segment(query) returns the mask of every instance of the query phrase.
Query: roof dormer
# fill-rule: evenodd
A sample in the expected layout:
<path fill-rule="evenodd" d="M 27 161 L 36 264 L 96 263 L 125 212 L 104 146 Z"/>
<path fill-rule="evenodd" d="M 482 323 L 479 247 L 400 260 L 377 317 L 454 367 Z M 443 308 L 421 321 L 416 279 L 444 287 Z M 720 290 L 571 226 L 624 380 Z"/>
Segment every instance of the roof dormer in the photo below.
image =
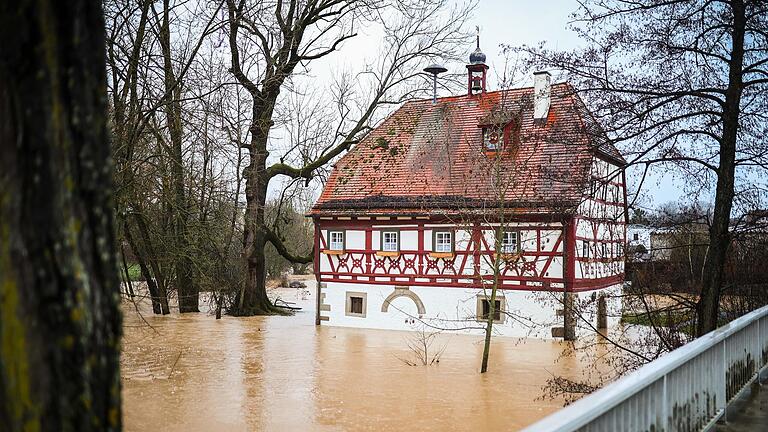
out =
<path fill-rule="evenodd" d="M 510 112 L 498 111 L 493 111 L 480 120 L 478 126 L 482 131 L 482 139 L 483 151 L 488 155 L 493 155 L 512 152 L 516 149 L 519 143 L 519 119 Z"/>

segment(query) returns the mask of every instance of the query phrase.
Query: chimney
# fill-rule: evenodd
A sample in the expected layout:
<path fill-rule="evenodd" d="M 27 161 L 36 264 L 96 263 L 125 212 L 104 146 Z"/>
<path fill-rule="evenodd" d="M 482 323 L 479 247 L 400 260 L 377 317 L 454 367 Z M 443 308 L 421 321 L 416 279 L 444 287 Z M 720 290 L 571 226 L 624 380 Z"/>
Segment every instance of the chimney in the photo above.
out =
<path fill-rule="evenodd" d="M 534 72 L 534 121 L 545 122 L 550 108 L 551 78 L 550 72 L 545 71 Z"/>

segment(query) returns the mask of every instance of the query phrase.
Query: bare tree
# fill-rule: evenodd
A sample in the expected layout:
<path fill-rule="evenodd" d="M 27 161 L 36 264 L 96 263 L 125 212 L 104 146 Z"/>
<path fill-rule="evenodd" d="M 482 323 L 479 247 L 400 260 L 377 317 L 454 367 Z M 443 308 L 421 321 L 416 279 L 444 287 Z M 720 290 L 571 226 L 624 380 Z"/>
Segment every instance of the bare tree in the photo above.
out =
<path fill-rule="evenodd" d="M 266 270 L 264 250 L 269 241 L 279 253 L 293 262 L 311 262 L 312 255 L 300 256 L 288 250 L 281 237 L 266 224 L 265 207 L 269 186 L 278 176 L 309 182 L 327 164 L 346 151 L 367 133 L 379 109 L 387 104 L 398 103 L 413 92 L 408 86 L 429 60 L 452 58 L 465 40 L 461 27 L 467 18 L 470 7 L 452 8 L 447 0 L 413 1 L 408 0 L 376 1 L 299 0 L 257 2 L 227 0 L 232 75 L 250 94 L 252 104 L 249 136 L 239 144 L 248 151 L 249 163 L 244 172 L 246 201 L 243 252 L 247 265 L 247 277 L 231 312 L 238 315 L 264 314 L 276 311 L 266 294 L 265 278 Z M 334 115 L 337 121 L 327 141 L 313 149 L 299 142 L 291 143 L 274 163 L 270 158 L 270 133 L 274 126 L 282 92 L 292 89 L 293 79 L 300 70 L 340 49 L 346 41 L 356 36 L 356 27 L 373 24 L 381 29 L 384 46 L 380 48 L 376 62 L 358 75 L 370 88 L 360 90 L 347 76 L 336 86 L 333 104 L 338 110 Z"/>
<path fill-rule="evenodd" d="M 238 121 L 238 111 L 231 106 L 239 100 L 235 87 L 226 82 L 229 77 L 218 51 L 224 40 L 215 38 L 220 35 L 223 2 L 136 2 L 116 0 L 107 2 L 109 92 L 113 118 L 114 156 L 117 165 L 116 180 L 119 187 L 116 203 L 117 213 L 121 220 L 119 238 L 125 239 L 144 276 L 156 313 L 169 313 L 169 297 L 176 293 L 181 313 L 198 311 L 199 289 L 220 289 L 230 283 L 236 285 L 236 280 L 220 276 L 232 274 L 230 267 L 237 267 L 237 255 L 231 256 L 229 252 L 237 226 L 239 207 L 241 154 L 229 135 Z"/>
<path fill-rule="evenodd" d="M 687 177 L 687 185 L 714 192 L 712 225 L 709 230 L 709 248 L 700 282 L 701 288 L 697 308 L 697 335 L 716 329 L 724 268 L 730 243 L 729 221 L 736 198 L 760 191 L 753 184 L 765 166 L 768 149 L 761 137 L 765 136 L 768 81 L 768 33 L 768 5 L 765 1 L 743 0 L 713 1 L 672 1 L 648 0 L 635 2 L 591 0 L 582 2 L 574 17 L 575 29 L 588 44 L 587 48 L 571 52 L 559 52 L 540 47 L 517 48 L 529 56 L 531 63 L 559 69 L 576 84 L 590 108 L 615 143 L 635 148 L 629 163 L 648 168 L 656 165 L 679 170 Z"/>

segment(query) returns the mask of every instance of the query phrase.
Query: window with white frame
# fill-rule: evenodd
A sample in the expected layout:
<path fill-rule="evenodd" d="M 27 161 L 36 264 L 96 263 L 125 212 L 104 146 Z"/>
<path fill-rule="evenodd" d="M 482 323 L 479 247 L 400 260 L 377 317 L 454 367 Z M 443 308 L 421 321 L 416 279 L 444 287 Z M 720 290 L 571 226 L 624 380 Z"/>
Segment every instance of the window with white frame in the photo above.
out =
<path fill-rule="evenodd" d="M 382 234 L 382 245 L 381 250 L 387 252 L 395 252 L 399 251 L 399 232 L 395 231 L 383 231 Z"/>
<path fill-rule="evenodd" d="M 448 231 L 435 231 L 433 252 L 442 252 L 444 253 L 453 251 L 453 237 L 452 232 Z"/>
<path fill-rule="evenodd" d="M 587 258 L 589 257 L 589 241 L 583 240 L 582 243 L 582 257 Z"/>
<path fill-rule="evenodd" d="M 514 231 L 504 231 L 502 239 L 502 253 L 516 253 L 519 249 L 519 238 L 518 232 Z"/>
<path fill-rule="evenodd" d="M 331 231 L 329 234 L 329 250 L 340 251 L 344 250 L 344 231 Z"/>
<path fill-rule="evenodd" d="M 601 246 L 602 251 L 602 255 L 601 258 L 605 258 L 608 257 L 607 252 L 607 247 L 606 243 L 602 243 Z"/>

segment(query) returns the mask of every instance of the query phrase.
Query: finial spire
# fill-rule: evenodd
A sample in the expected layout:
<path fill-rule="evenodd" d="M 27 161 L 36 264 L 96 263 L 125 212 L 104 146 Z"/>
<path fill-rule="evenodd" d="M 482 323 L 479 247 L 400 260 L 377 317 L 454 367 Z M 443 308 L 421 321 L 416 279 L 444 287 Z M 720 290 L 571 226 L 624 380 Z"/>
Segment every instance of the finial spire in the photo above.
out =
<path fill-rule="evenodd" d="M 479 26 L 480 25 L 476 26 L 476 48 L 478 49 L 480 48 L 479 44 L 480 34 L 480 30 Z"/>

